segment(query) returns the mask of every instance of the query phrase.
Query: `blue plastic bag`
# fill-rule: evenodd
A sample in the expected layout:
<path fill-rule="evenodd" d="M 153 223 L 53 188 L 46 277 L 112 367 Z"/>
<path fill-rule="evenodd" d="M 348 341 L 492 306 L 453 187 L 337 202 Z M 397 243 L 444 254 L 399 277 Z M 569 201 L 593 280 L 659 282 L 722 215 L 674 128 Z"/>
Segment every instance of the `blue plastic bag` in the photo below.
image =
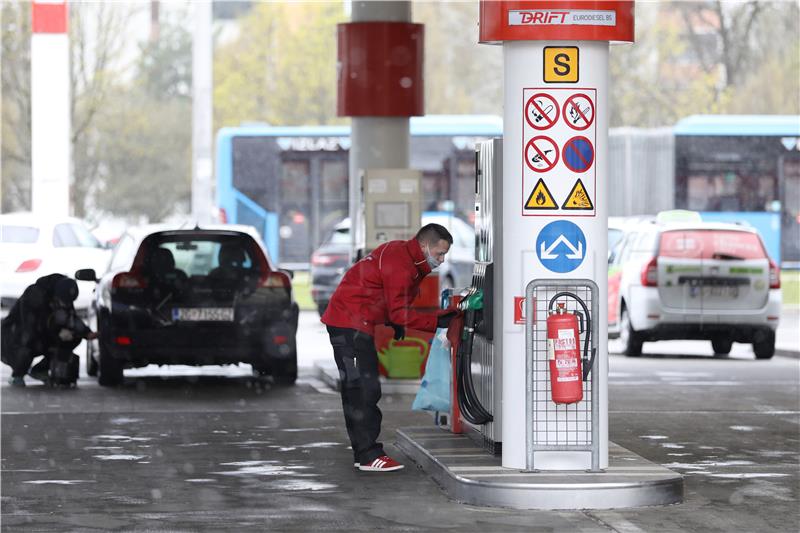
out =
<path fill-rule="evenodd" d="M 452 374 L 450 346 L 446 339 L 447 329 L 440 328 L 434 336 L 426 364 L 425 371 L 420 387 L 412 406 L 412 410 L 425 411 L 449 412 L 451 403 L 451 384 Z"/>

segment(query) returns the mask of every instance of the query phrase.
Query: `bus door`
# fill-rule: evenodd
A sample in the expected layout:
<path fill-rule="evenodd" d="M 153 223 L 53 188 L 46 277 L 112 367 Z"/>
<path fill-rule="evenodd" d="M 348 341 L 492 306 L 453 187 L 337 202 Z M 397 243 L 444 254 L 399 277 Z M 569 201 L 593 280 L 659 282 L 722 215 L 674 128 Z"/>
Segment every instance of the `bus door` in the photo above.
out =
<path fill-rule="evenodd" d="M 311 221 L 312 212 L 311 205 L 311 176 L 309 159 L 289 159 L 283 161 L 280 178 L 279 234 L 280 238 L 280 262 L 284 265 L 291 263 L 294 268 L 301 268 L 309 263 L 312 250 L 311 230 L 312 226 Z"/>
<path fill-rule="evenodd" d="M 794 155 L 781 157 L 780 163 L 781 203 L 781 263 L 800 263 L 800 154 Z"/>

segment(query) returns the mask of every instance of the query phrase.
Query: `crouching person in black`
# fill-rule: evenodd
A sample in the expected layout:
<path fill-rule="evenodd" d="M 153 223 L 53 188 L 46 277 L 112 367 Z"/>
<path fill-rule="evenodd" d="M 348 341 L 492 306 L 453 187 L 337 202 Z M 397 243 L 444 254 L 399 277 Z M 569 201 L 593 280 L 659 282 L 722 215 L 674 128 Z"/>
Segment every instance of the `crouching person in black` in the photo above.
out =
<path fill-rule="evenodd" d="M 9 383 L 14 386 L 25 386 L 24 377 L 26 373 L 35 378 L 51 384 L 71 385 L 78 379 L 78 356 L 72 353 L 83 339 L 93 339 L 98 336 L 78 317 L 73 304 L 78 295 L 78 288 L 75 280 L 60 274 L 52 274 L 41 278 L 25 290 L 2 323 L 2 361 L 12 367 L 13 371 Z M 32 360 L 40 354 L 45 357 L 31 369 Z"/>

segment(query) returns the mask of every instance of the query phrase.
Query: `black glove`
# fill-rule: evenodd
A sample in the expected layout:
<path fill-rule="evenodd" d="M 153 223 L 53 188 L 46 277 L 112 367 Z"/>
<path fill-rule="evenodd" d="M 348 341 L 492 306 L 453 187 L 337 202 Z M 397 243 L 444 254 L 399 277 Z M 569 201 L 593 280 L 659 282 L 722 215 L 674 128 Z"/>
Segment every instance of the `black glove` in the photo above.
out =
<path fill-rule="evenodd" d="M 404 339 L 405 335 L 405 326 L 389 323 L 388 326 L 394 329 L 394 333 L 394 337 L 393 335 L 394 340 L 400 340 Z"/>
<path fill-rule="evenodd" d="M 458 312 L 454 310 L 445 313 L 437 317 L 437 328 L 448 328 L 450 323 L 456 316 Z"/>

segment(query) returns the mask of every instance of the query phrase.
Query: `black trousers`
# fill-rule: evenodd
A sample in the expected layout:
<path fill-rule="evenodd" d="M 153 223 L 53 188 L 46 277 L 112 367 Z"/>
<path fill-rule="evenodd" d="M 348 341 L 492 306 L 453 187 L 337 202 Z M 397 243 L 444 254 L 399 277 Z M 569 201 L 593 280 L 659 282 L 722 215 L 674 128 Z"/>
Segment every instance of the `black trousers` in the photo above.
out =
<path fill-rule="evenodd" d="M 341 396 L 346 426 L 354 454 L 354 460 L 366 465 L 384 454 L 383 445 L 377 441 L 381 428 L 382 414 L 377 405 L 381 397 L 381 389 L 379 379 L 378 360 L 373 337 L 353 329 L 328 326 L 328 331 L 341 381 Z"/>

